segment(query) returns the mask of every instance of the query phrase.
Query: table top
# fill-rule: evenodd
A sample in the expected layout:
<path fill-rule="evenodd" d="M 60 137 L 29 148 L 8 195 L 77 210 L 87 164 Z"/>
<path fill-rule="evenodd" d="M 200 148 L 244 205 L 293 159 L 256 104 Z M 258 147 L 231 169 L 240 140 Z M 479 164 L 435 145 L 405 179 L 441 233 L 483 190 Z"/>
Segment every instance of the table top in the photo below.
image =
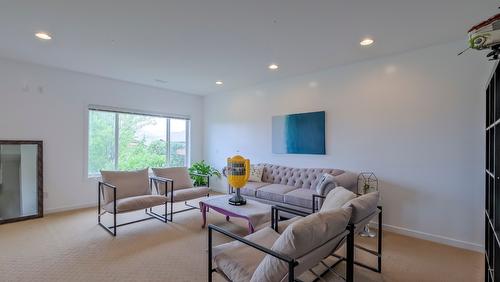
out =
<path fill-rule="evenodd" d="M 270 215 L 271 209 L 272 206 L 250 199 L 246 199 L 246 205 L 238 206 L 232 205 L 227 201 L 234 195 L 224 195 L 220 196 L 215 196 L 202 199 L 200 202 L 210 207 L 213 207 L 225 210 L 235 214 L 241 215 L 246 217 L 250 217 L 263 214 Z"/>

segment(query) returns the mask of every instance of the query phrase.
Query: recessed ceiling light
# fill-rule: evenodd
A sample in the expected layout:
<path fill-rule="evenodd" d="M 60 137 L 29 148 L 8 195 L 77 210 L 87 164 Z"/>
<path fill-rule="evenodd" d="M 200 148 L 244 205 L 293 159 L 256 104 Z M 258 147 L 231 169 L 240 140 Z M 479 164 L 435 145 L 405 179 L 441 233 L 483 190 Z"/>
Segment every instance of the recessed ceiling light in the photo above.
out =
<path fill-rule="evenodd" d="M 374 43 L 374 40 L 370 38 L 367 38 L 363 39 L 360 43 L 360 45 L 364 46 L 368 46 Z"/>
<path fill-rule="evenodd" d="M 39 32 L 35 34 L 36 37 L 43 40 L 50 40 L 53 38 L 47 33 L 43 32 Z"/>
<path fill-rule="evenodd" d="M 276 70 L 280 67 L 276 64 L 271 64 L 267 67 L 271 70 Z"/>
<path fill-rule="evenodd" d="M 223 85 L 223 81 L 219 81 L 221 80 L 217 81 L 214 83 L 217 85 Z"/>

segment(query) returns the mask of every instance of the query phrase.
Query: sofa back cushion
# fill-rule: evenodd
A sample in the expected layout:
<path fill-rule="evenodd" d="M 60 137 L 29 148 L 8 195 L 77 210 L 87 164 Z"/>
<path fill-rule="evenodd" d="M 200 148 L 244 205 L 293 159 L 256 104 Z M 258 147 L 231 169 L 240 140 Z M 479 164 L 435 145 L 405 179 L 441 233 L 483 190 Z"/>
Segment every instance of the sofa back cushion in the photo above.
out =
<path fill-rule="evenodd" d="M 365 219 L 369 216 L 373 214 L 377 210 L 379 199 L 379 192 L 377 191 L 363 195 L 351 200 L 344 205 L 344 207 L 352 207 L 352 215 L 349 223 L 353 224 L 357 224 Z"/>
<path fill-rule="evenodd" d="M 344 232 L 351 216 L 351 207 L 347 207 L 330 210 L 325 212 L 315 213 L 295 221 L 288 226 L 274 243 L 271 249 L 277 252 L 288 256 L 294 259 L 298 259 L 312 252 L 317 248 Z M 257 268 L 252 277 L 251 281 L 281 281 L 287 276 L 288 270 L 288 265 L 287 263 L 269 255 L 266 255 Z"/>
<path fill-rule="evenodd" d="M 320 212 L 324 212 L 330 210 L 338 208 L 340 208 L 346 204 L 348 202 L 356 198 L 356 194 L 344 188 L 339 186 L 334 189 L 328 193 L 326 197 L 321 206 Z"/>
<path fill-rule="evenodd" d="M 315 189 L 317 184 L 325 172 L 336 177 L 341 175 L 345 173 L 345 171 L 337 169 L 313 168 L 294 168 L 277 165 L 267 164 L 258 164 L 264 167 L 262 178 L 263 182 L 293 186 L 297 188 L 311 189 Z"/>
<path fill-rule="evenodd" d="M 144 170 L 128 171 L 101 171 L 102 181 L 110 184 L 116 186 L 116 195 L 117 199 L 120 199 L 135 196 L 147 195 L 151 194 L 149 186 L 149 182 L 148 169 L 142 169 Z M 104 187 L 103 186 L 104 202 L 106 204 L 113 201 L 113 189 Z"/>
<path fill-rule="evenodd" d="M 173 180 L 173 190 L 177 190 L 189 188 L 193 188 L 193 182 L 190 177 L 187 167 L 173 167 L 169 168 L 151 168 L 155 176 L 171 179 Z M 161 194 L 165 194 L 165 187 L 164 183 L 160 183 L 159 189 Z M 170 183 L 169 185 L 169 192 L 170 190 Z"/>

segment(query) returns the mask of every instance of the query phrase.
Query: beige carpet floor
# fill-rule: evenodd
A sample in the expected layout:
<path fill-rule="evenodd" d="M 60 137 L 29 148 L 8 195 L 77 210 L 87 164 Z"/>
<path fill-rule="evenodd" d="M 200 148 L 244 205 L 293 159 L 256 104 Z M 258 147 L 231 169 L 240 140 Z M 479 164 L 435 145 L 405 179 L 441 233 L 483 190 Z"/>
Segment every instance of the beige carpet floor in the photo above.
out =
<path fill-rule="evenodd" d="M 115 239 L 96 224 L 96 212 L 93 208 L 50 215 L 40 219 L 10 224 L 0 225 L 0 281 L 207 281 L 207 231 L 201 228 L 201 214 L 196 210 L 176 215 L 173 223 L 165 224 L 155 219 L 123 227 L 118 230 L 118 235 Z M 384 236 L 383 272 L 379 274 L 356 267 L 355 281 L 484 281 L 483 276 L 484 259 L 481 254 L 399 235 L 385 231 Z M 221 225 L 236 233 L 245 234 L 247 225 L 242 221 L 237 219 L 226 222 L 224 217 L 211 211 L 208 215 L 209 223 Z M 119 217 L 121 221 L 144 216 L 141 212 Z M 375 260 L 358 254 L 358 259 L 373 264 Z M 362 239 L 362 243 L 369 246 L 374 245 L 375 241 Z M 227 242 L 225 238 L 215 236 L 215 243 Z M 341 281 L 333 275 L 328 275 L 326 281 Z M 345 267 L 343 263 L 336 268 L 338 272 L 343 273 Z M 219 276 L 214 281 L 223 281 Z"/>

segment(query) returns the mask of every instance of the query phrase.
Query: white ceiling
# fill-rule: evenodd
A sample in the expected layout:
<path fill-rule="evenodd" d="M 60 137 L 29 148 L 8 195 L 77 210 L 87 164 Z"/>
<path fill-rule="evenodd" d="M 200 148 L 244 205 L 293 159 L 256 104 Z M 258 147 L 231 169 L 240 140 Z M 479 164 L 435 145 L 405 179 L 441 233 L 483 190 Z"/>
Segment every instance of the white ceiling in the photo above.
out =
<path fill-rule="evenodd" d="M 498 0 L 281 0 L 180 0 L 176 1 L 146 0 L 0 0 L 0 57 L 10 58 L 189 93 L 202 95 L 235 89 L 327 68 L 464 38 L 469 27 L 497 12 Z M 47 31 L 53 35 L 53 40 L 44 43 L 32 35 L 39 31 Z M 369 48 L 360 47 L 359 40 L 366 36 L 372 36 L 376 42 Z M 268 71 L 267 64 L 277 62 L 281 69 L 276 72 Z M 214 84 L 215 80 L 223 80 L 225 84 L 221 87 Z M 156 79 L 164 80 L 168 83 L 158 83 Z"/>

